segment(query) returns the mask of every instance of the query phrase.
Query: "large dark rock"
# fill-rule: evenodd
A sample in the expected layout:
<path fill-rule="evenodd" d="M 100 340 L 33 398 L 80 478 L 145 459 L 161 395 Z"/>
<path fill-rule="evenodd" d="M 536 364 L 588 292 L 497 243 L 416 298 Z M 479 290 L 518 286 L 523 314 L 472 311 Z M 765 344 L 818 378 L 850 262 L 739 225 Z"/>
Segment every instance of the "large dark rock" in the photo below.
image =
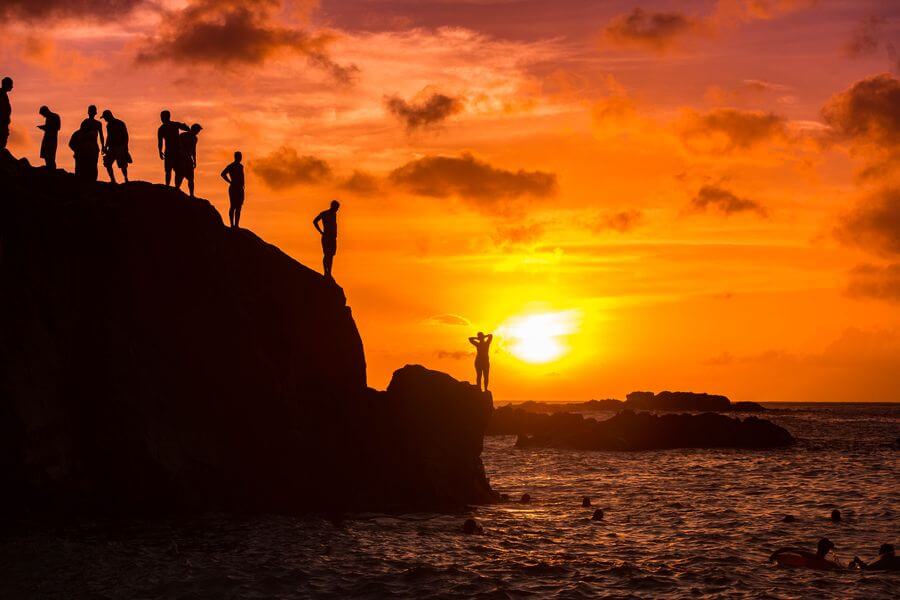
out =
<path fill-rule="evenodd" d="M 137 182 L 121 186 L 78 182 L 73 175 L 30 168 L 0 154 L 0 484 L 2 501 L 16 506 L 284 510 L 450 508 L 493 498 L 480 462 L 481 438 L 492 408 L 490 398 L 470 386 L 418 367 L 399 370 L 387 393 L 367 390 L 363 346 L 341 288 L 245 230 L 228 230 L 211 204 L 159 185 Z"/>
<path fill-rule="evenodd" d="M 732 448 L 759 449 L 789 446 L 796 441 L 786 429 L 767 421 L 750 416 L 743 420 L 713 413 L 657 415 L 626 410 L 605 421 L 584 418 L 579 415 L 556 414 L 552 415 L 532 415 L 544 419 L 543 425 L 531 435 L 519 435 L 516 445 L 523 448 L 566 448 L 582 450 L 645 450 L 679 448 Z"/>
<path fill-rule="evenodd" d="M 625 407 L 634 410 L 683 411 L 725 412 L 731 411 L 731 404 L 728 398 L 724 396 L 704 393 L 664 391 L 656 394 L 652 392 L 631 392 L 626 396 Z"/>

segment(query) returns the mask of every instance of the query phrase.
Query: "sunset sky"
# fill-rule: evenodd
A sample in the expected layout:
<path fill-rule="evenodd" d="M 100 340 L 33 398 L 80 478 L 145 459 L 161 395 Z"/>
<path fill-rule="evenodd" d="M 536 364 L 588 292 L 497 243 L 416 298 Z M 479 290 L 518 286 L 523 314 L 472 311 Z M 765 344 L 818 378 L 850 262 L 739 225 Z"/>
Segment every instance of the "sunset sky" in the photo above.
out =
<path fill-rule="evenodd" d="M 131 134 L 132 177 L 161 183 L 163 170 L 155 151 L 158 113 L 169 108 L 176 120 L 201 123 L 197 192 L 227 214 L 227 189 L 218 174 L 238 149 L 249 166 L 243 225 L 312 268 L 321 269 L 321 247 L 310 220 L 334 198 L 342 200 L 335 276 L 345 290 L 365 343 L 371 386 L 384 388 L 394 368 L 417 362 L 471 380 L 474 376 L 468 335 L 494 331 L 492 386 L 497 400 L 571 400 L 625 396 L 628 391 L 676 389 L 724 393 L 736 400 L 900 401 L 900 2 L 889 0 L 713 0 L 684 2 L 571 0 L 284 0 L 0 0 L 0 71 L 14 78 L 11 151 L 38 163 L 42 103 L 63 116 L 59 166 L 71 170 L 74 161 L 65 144 L 91 102 L 125 120 Z"/>

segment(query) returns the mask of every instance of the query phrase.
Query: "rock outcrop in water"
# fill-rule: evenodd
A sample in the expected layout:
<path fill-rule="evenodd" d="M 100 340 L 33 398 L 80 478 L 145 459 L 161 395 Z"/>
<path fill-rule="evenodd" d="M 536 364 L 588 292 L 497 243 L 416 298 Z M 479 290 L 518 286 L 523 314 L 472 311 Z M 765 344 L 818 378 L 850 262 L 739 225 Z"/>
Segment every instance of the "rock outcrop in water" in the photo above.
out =
<path fill-rule="evenodd" d="M 750 416 L 742 420 L 713 413 L 657 415 L 626 410 L 603 422 L 566 413 L 547 415 L 530 415 L 537 418 L 530 424 L 533 434 L 519 436 L 515 446 L 522 448 L 564 448 L 582 450 L 649 450 L 679 448 L 729 448 L 760 449 L 784 447 L 795 443 L 793 436 L 785 429 L 768 421 Z"/>
<path fill-rule="evenodd" d="M 215 209 L 205 200 L 193 200 L 171 188 L 139 182 L 119 186 L 80 182 L 70 174 L 31 168 L 2 153 L 0 161 L 0 467 L 1 503 L 14 507 L 129 509 L 230 509 L 295 511 L 444 509 L 495 499 L 480 464 L 481 440 L 491 412 L 491 398 L 470 385 L 417 366 L 398 370 L 386 393 L 367 389 L 363 345 L 341 288 L 245 230 L 227 230 Z"/>

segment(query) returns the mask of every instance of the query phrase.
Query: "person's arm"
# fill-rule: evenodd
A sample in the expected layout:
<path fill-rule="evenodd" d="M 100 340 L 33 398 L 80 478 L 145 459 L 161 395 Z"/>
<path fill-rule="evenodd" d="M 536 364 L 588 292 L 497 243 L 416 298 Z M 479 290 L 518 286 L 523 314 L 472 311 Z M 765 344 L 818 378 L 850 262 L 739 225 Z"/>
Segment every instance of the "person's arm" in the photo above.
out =
<path fill-rule="evenodd" d="M 478 342 L 476 337 L 469 337 L 468 339 L 469 343 L 476 347 L 478 347 Z"/>
<path fill-rule="evenodd" d="M 322 213 L 321 213 L 316 216 L 316 217 L 313 222 L 313 224 L 317 231 L 322 235 L 324 235 L 324 230 L 320 227 L 319 223 L 323 218 Z"/>
<path fill-rule="evenodd" d="M 38 128 L 45 131 L 47 130 L 47 126 L 45 125 L 37 125 L 37 129 Z"/>
<path fill-rule="evenodd" d="M 165 155 L 163 151 L 163 134 L 162 127 L 158 127 L 158 151 L 160 159 L 164 159 Z"/>
<path fill-rule="evenodd" d="M 221 172 L 221 176 L 223 180 L 230 184 L 232 183 L 231 179 L 229 178 L 230 174 L 230 170 L 229 170 L 231 165 L 229 165 Z"/>
<path fill-rule="evenodd" d="M 178 122 L 177 125 L 180 130 L 185 131 L 189 131 L 190 129 L 188 125 L 184 123 Z"/>
<path fill-rule="evenodd" d="M 98 121 L 99 138 L 101 146 L 101 148 L 105 149 L 106 145 L 103 130 L 102 123 L 101 125 Z"/>
<path fill-rule="evenodd" d="M 486 336 L 486 340 L 489 345 L 492 342 L 493 338 L 493 334 L 487 334 Z"/>

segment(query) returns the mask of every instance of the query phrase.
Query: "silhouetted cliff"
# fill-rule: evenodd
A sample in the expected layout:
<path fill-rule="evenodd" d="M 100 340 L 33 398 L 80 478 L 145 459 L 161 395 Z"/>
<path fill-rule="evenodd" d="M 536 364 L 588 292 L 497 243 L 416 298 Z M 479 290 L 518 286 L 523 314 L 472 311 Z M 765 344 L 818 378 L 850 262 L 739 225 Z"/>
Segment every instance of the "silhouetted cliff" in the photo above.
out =
<path fill-rule="evenodd" d="M 471 386 L 418 367 L 399 370 L 387 393 L 367 389 L 363 346 L 341 288 L 245 230 L 228 230 L 208 201 L 191 199 L 173 189 L 138 181 L 118 187 L 104 183 L 81 184 L 70 174 L 33 169 L 0 155 L 0 485 L 4 503 L 66 507 L 304 510 L 450 508 L 494 498 L 480 465 L 481 438 L 490 415 L 491 399 Z"/>

